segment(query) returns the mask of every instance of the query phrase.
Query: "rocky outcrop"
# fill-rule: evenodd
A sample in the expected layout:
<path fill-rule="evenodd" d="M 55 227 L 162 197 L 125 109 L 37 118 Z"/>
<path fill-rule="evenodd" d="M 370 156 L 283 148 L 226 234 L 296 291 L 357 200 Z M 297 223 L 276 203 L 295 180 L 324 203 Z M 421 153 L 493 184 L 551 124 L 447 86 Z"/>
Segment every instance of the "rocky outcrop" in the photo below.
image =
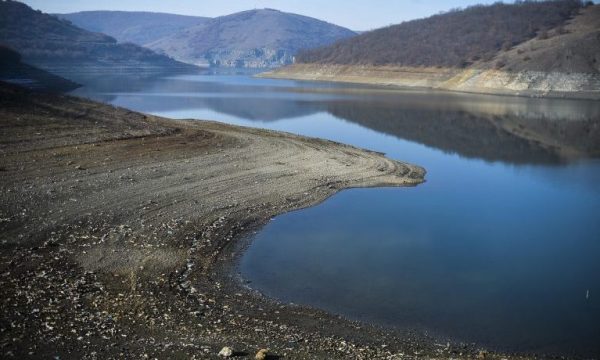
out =
<path fill-rule="evenodd" d="M 523 96 L 572 97 L 594 99 L 600 99 L 600 74 L 586 73 L 549 72 L 525 70 L 513 72 L 504 70 L 488 69 L 423 68 L 412 67 L 332 65 L 310 64 L 294 64 L 294 65 L 258 75 L 264 77 L 319 81 L 329 81 L 415 88 L 426 88 L 478 93 L 522 95 Z"/>
<path fill-rule="evenodd" d="M 265 47 L 263 48 L 246 49 L 224 50 L 219 50 L 209 51 L 205 57 L 208 65 L 212 67 L 224 67 L 247 68 L 261 68 L 278 67 L 291 64 L 294 58 L 292 51 L 270 47 Z"/>
<path fill-rule="evenodd" d="M 516 72 L 497 70 L 484 70 L 473 69 L 465 71 L 438 86 L 443 89 L 471 92 L 477 92 L 506 93 L 520 95 L 596 98 L 600 99 L 600 74 L 583 73 L 549 72 L 525 70 Z"/>

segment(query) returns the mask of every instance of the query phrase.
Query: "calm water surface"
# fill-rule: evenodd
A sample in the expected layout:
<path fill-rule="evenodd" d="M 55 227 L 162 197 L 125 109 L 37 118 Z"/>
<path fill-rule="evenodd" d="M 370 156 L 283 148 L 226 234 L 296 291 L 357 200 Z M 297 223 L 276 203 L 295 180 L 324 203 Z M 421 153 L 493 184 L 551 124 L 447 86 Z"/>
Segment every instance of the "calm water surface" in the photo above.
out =
<path fill-rule="evenodd" d="M 331 139 L 386 153 L 390 157 L 424 166 L 428 171 L 426 183 L 414 188 L 355 189 L 344 191 L 316 207 L 280 215 L 259 233 L 240 263 L 241 272 L 253 288 L 283 301 L 315 306 L 352 318 L 405 329 L 418 329 L 443 338 L 479 343 L 500 349 L 546 352 L 600 357 L 600 162 L 592 158 L 600 154 L 600 102 L 530 99 L 366 88 L 359 86 L 258 79 L 245 75 L 218 75 L 204 74 L 157 79 L 97 80 L 75 93 L 125 107 L 173 118 L 197 118 L 286 131 Z"/>

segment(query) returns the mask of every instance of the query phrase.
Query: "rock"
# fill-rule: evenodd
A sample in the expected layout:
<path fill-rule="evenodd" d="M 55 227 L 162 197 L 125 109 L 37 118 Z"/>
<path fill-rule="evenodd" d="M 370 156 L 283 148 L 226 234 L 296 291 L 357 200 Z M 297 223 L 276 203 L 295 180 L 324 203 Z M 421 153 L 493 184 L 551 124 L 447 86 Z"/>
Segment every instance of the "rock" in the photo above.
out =
<path fill-rule="evenodd" d="M 479 351 L 476 358 L 479 360 L 481 360 L 486 359 L 488 354 L 487 351 L 482 351 L 484 350 L 480 351 Z"/>
<path fill-rule="evenodd" d="M 229 347 L 223 347 L 219 353 L 217 354 L 222 357 L 227 358 L 231 357 L 233 354 L 233 350 Z"/>
<path fill-rule="evenodd" d="M 258 360 L 265 360 L 267 358 L 268 350 L 269 349 L 260 349 L 255 356 L 255 359 Z"/>

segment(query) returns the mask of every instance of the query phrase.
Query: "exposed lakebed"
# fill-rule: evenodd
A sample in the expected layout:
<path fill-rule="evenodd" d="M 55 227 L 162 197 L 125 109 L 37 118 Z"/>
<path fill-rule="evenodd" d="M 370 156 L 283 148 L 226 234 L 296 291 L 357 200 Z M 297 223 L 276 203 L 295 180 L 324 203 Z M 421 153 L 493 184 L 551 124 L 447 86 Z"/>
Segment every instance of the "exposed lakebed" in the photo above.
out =
<path fill-rule="evenodd" d="M 389 157 L 421 165 L 428 170 L 427 182 L 414 188 L 347 190 L 315 207 L 279 216 L 259 232 L 241 261 L 240 272 L 253 288 L 282 301 L 315 306 L 356 319 L 402 328 L 417 328 L 444 339 L 474 342 L 500 349 L 600 356 L 600 162 L 592 158 L 600 154 L 600 102 L 537 99 L 364 88 L 360 86 L 258 79 L 245 75 L 212 75 L 206 74 L 157 79 L 121 80 L 106 78 L 74 93 L 131 109 L 174 118 L 198 118 L 273 129 L 330 139 L 386 153 Z"/>

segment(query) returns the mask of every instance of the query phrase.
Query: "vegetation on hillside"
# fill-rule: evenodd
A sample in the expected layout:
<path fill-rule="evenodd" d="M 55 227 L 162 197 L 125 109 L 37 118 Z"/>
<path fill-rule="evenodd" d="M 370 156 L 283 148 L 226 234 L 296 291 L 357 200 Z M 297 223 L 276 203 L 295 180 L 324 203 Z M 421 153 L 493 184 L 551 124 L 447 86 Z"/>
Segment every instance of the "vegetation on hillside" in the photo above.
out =
<path fill-rule="evenodd" d="M 330 46 L 299 52 L 295 61 L 302 63 L 319 63 L 364 65 L 440 66 L 451 67 L 466 67 L 477 61 L 491 59 L 498 51 L 507 50 L 518 44 L 536 37 L 547 37 L 550 29 L 559 27 L 576 14 L 585 4 L 578 0 L 554 0 L 541 2 L 528 0 L 509 4 L 498 3 L 488 6 L 477 5 L 461 10 L 453 10 L 424 19 L 411 21 L 365 33 L 359 36 L 338 42 Z"/>
<path fill-rule="evenodd" d="M 575 18 L 564 25 L 543 33 L 542 35 L 518 45 L 507 51 L 500 51 L 494 59 L 490 61 L 477 63 L 476 66 L 483 69 L 492 68 L 510 71 L 550 71 L 566 73 L 600 74 L 600 6 L 589 6 L 582 10 Z"/>
<path fill-rule="evenodd" d="M 35 11 L 26 5 L 15 1 L 0 1 L 0 43 L 13 48 L 21 54 L 26 62 L 37 64 L 48 62 L 76 63 L 91 62 L 117 63 L 122 62 L 143 62 L 164 65 L 177 65 L 178 63 L 164 55 L 160 55 L 148 49 L 132 44 L 118 44 L 115 39 L 103 34 L 90 32 L 76 27 L 69 22 L 41 12 Z"/>

